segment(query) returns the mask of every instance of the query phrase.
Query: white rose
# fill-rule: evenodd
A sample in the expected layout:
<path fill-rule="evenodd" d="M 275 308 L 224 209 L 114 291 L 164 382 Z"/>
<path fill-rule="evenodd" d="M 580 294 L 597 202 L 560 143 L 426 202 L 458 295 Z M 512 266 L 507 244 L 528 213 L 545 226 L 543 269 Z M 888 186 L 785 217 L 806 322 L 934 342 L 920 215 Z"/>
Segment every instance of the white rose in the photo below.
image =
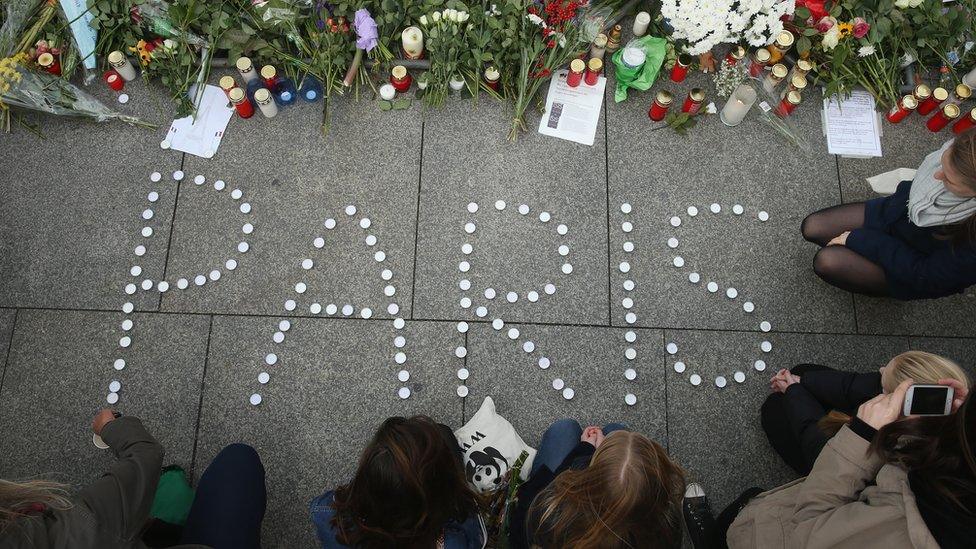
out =
<path fill-rule="evenodd" d="M 167 50 L 171 50 L 175 49 L 176 45 L 177 45 L 175 41 L 171 39 L 165 39 L 163 42 L 163 47 Z"/>
<path fill-rule="evenodd" d="M 896 7 L 904 9 L 904 8 L 908 8 L 910 5 L 910 0 L 896 0 L 895 5 Z"/>
<path fill-rule="evenodd" d="M 460 12 L 459 15 L 459 20 L 460 22 L 464 22 L 468 20 L 470 18 L 470 14 L 467 12 Z"/>
<path fill-rule="evenodd" d="M 427 15 L 424 15 L 420 17 L 420 23 L 424 26 L 428 26 L 428 20 L 426 16 Z"/>
<path fill-rule="evenodd" d="M 834 25 L 824 36 L 822 42 L 824 49 L 828 50 L 832 50 L 838 45 L 840 37 L 840 33 L 838 25 Z"/>
<path fill-rule="evenodd" d="M 456 10 L 452 9 L 446 9 L 443 14 L 445 21 L 457 22 L 457 14 Z"/>
<path fill-rule="evenodd" d="M 922 0 L 911 0 L 910 5 L 910 7 L 914 8 L 919 6 L 924 1 Z"/>
<path fill-rule="evenodd" d="M 436 11 L 432 13 L 432 20 L 435 24 L 441 20 L 441 13 L 437 11 Z"/>

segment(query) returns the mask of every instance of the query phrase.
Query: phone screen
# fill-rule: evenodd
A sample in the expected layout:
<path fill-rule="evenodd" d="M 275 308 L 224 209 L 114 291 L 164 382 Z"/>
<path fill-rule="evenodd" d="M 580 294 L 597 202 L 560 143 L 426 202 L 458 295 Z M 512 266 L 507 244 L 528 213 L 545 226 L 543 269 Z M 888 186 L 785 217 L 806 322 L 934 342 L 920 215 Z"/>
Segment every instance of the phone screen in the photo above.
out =
<path fill-rule="evenodd" d="M 928 415 L 944 415 L 945 409 L 948 387 L 923 387 L 915 386 L 913 389 L 913 396 L 911 406 L 911 415 L 918 415 L 925 414 Z"/>

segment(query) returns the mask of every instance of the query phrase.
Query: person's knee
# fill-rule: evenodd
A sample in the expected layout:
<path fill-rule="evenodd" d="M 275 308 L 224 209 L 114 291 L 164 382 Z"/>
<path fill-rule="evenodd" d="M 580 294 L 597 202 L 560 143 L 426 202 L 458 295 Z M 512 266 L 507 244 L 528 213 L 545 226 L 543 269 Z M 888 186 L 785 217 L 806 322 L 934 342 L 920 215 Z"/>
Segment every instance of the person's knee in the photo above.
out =
<path fill-rule="evenodd" d="M 548 429 L 548 431 L 556 431 L 558 432 L 582 430 L 582 428 L 577 420 L 569 418 L 564 418 L 554 422 Z"/>
<path fill-rule="evenodd" d="M 761 426 L 768 432 L 770 426 L 783 412 L 783 402 L 784 394 L 775 392 L 769 394 L 761 406 L 760 412 Z"/>
<path fill-rule="evenodd" d="M 812 213 L 805 217 L 801 224 L 801 234 L 805 240 L 818 244 L 822 237 L 816 229 L 818 222 L 817 224 L 818 213 Z"/>
<path fill-rule="evenodd" d="M 843 268 L 843 262 L 841 259 L 839 250 L 829 247 L 825 247 L 818 251 L 814 257 L 813 266 L 814 272 L 820 277 L 826 279 L 836 278 L 838 274 Z"/>
<path fill-rule="evenodd" d="M 264 467 L 256 450 L 249 445 L 242 443 L 234 443 L 224 447 L 213 462 L 222 461 L 231 463 L 237 468 L 246 469 L 252 472 L 259 472 L 260 475 L 264 476 Z"/>

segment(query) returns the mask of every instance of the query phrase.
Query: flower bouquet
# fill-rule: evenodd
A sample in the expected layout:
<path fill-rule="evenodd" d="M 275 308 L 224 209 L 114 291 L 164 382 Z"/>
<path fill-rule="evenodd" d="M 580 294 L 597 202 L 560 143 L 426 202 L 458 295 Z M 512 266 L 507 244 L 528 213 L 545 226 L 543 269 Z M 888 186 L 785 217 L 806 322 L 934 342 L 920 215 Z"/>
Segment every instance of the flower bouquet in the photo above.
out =
<path fill-rule="evenodd" d="M 312 2 L 308 0 L 250 0 L 258 23 L 265 31 L 271 31 L 275 29 L 281 29 L 285 37 L 296 47 L 299 52 L 306 53 L 309 48 L 299 29 L 299 22 L 302 18 L 301 9 L 312 9 Z"/>
<path fill-rule="evenodd" d="M 465 23 L 471 16 L 466 12 L 449 8 L 442 11 L 436 11 L 420 17 L 420 24 L 425 29 L 426 41 L 425 47 L 429 55 L 431 66 L 428 72 L 428 86 L 423 97 L 424 104 L 431 107 L 438 107 L 442 106 L 448 94 L 450 80 L 460 78 L 460 68 L 461 53 L 467 46 L 466 30 L 469 26 Z"/>
<path fill-rule="evenodd" d="M 684 52 L 693 55 L 705 54 L 718 44 L 746 42 L 756 48 L 769 45 L 783 29 L 782 17 L 791 15 L 794 10 L 794 0 L 716 0 L 712 1 L 690 0 L 662 0 L 661 12 L 666 22 L 672 29 L 672 38 L 684 43 Z"/>
<path fill-rule="evenodd" d="M 24 65 L 29 58 L 24 53 L 0 59 L 0 128 L 10 131 L 10 108 L 16 107 L 64 116 L 87 117 L 100 122 L 110 120 L 120 120 L 134 125 L 152 128 L 158 127 L 137 118 L 113 111 L 96 99 L 64 79 L 45 72 L 32 71 Z"/>

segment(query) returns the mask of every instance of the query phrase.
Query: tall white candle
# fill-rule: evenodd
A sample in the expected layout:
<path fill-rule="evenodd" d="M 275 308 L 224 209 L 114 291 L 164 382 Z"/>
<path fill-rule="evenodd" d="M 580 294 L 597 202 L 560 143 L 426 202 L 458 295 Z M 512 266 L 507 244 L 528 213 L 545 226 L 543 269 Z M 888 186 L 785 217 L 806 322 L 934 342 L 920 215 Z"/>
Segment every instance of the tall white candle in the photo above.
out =
<path fill-rule="evenodd" d="M 256 80 L 258 76 L 254 68 L 252 61 L 247 57 L 243 57 L 238 58 L 235 64 L 245 83 L 247 83 Z"/>
<path fill-rule="evenodd" d="M 646 34 L 651 19 L 649 13 L 642 11 L 636 15 L 633 26 L 633 33 L 634 37 L 641 37 Z"/>
<path fill-rule="evenodd" d="M 962 82 L 971 88 L 976 89 L 976 65 L 962 78 Z"/>
<path fill-rule="evenodd" d="M 725 125 L 729 126 L 736 126 L 741 123 L 757 99 L 757 93 L 749 84 L 743 83 L 734 91 L 723 108 L 720 114 L 720 118 Z"/>
<path fill-rule="evenodd" d="M 424 40 L 422 31 L 417 26 L 411 26 L 403 30 L 401 37 L 403 50 L 408 59 L 417 59 L 421 58 L 423 54 Z"/>
<path fill-rule="evenodd" d="M 127 82 L 134 80 L 137 76 L 135 69 L 126 56 L 120 51 L 113 51 L 108 56 L 109 63 L 118 74 Z"/>
<path fill-rule="evenodd" d="M 254 99 L 263 115 L 267 118 L 274 118 L 278 113 L 278 108 L 273 99 L 269 91 L 265 88 L 260 88 L 254 92 Z"/>

